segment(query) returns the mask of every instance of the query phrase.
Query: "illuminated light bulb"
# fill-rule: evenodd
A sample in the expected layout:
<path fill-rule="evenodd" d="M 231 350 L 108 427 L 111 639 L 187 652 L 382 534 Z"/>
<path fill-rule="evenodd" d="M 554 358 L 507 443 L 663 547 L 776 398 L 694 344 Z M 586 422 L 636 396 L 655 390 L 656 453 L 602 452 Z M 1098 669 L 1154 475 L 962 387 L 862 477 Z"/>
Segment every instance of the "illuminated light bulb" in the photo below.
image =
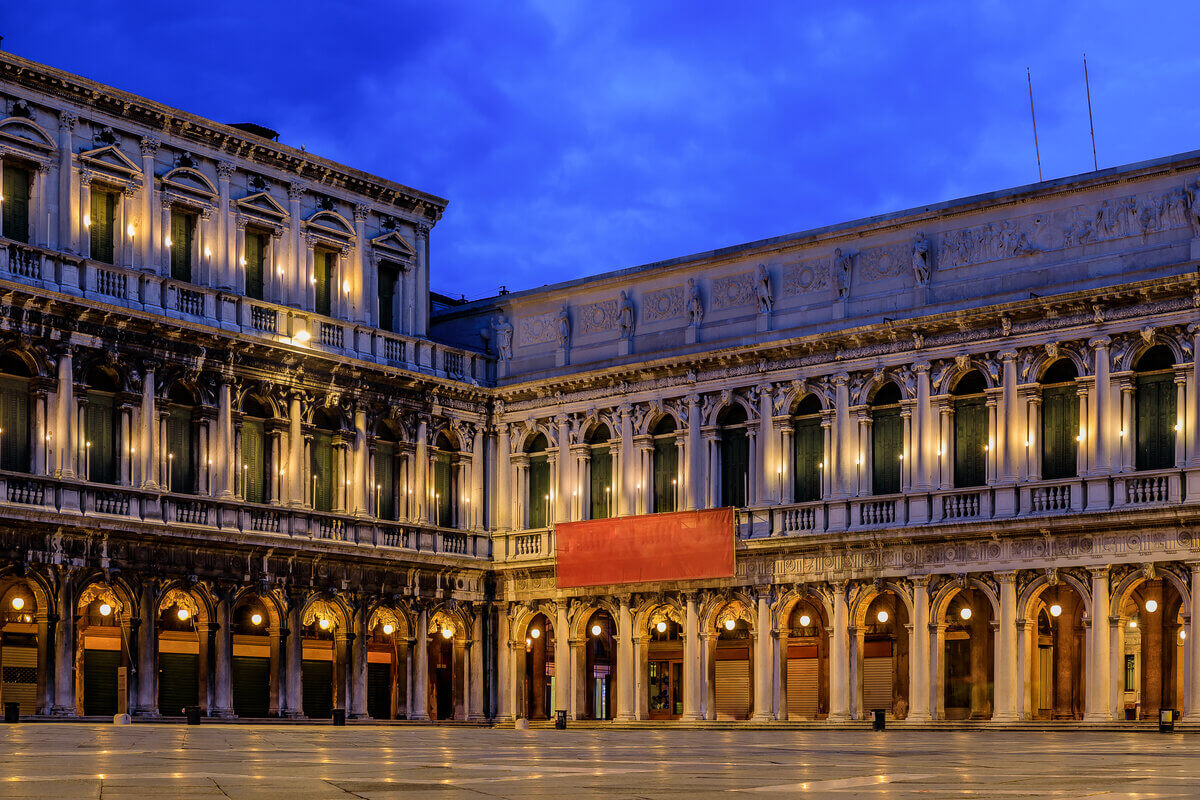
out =
<path fill-rule="evenodd" d="M 90 215 L 85 214 L 83 218 L 83 223 L 85 227 L 90 227 L 91 222 Z"/>
<path fill-rule="evenodd" d="M 963 607 L 960 612 L 960 616 L 963 620 L 967 620 L 971 619 L 973 613 L 971 608 L 967 607 Z"/>
<path fill-rule="evenodd" d="M 394 625 L 388 623 L 383 626 L 383 633 L 386 635 L 391 635 L 394 631 Z"/>
<path fill-rule="evenodd" d="M 110 615 L 112 611 L 112 607 L 106 603 L 102 603 L 99 607 L 99 612 L 102 616 L 106 617 Z"/>
<path fill-rule="evenodd" d="M 667 629 L 667 625 L 665 621 L 659 621 L 656 626 L 656 630 L 660 633 L 664 633 Z"/>
<path fill-rule="evenodd" d="M 316 277 L 314 276 L 310 278 L 310 283 L 315 285 L 317 281 Z"/>
<path fill-rule="evenodd" d="M 541 633 L 540 629 L 535 628 L 530 631 L 530 635 L 534 640 L 540 637 Z"/>
<path fill-rule="evenodd" d="M 205 257 L 211 257 L 212 253 L 210 248 L 206 246 L 204 252 Z"/>
<path fill-rule="evenodd" d="M 983 450 L 986 452 L 990 450 L 990 445 L 986 444 L 984 445 L 983 446 Z"/>
<path fill-rule="evenodd" d="M 724 623 L 724 627 L 729 631 L 733 630 L 735 626 L 735 620 L 731 619 L 727 619 Z"/>
<path fill-rule="evenodd" d="M 1186 639 L 1186 631 L 1182 629 L 1179 632 L 1179 637 L 1182 641 Z"/>
<path fill-rule="evenodd" d="M 889 619 L 889 615 L 886 610 L 882 610 L 878 612 L 877 617 L 878 622 L 882 623 L 886 623 Z"/>
<path fill-rule="evenodd" d="M 247 266 L 247 261 L 245 257 L 241 257 L 240 260 L 240 265 L 244 267 Z"/>
<path fill-rule="evenodd" d="M 1060 604 L 1052 604 L 1049 609 L 1049 613 L 1054 617 L 1059 617 L 1062 613 L 1063 610 Z"/>
<path fill-rule="evenodd" d="M 528 647 L 532 645 L 532 641 L 531 639 L 527 637 L 526 642 L 527 647 Z"/>
<path fill-rule="evenodd" d="M 254 613 L 251 617 L 250 620 L 253 625 L 260 625 L 263 620 L 262 615 L 258 613 Z"/>
<path fill-rule="evenodd" d="M 1145 610 L 1150 613 L 1153 613 L 1158 609 L 1158 602 L 1152 599 L 1145 602 Z"/>
<path fill-rule="evenodd" d="M 309 341 L 311 337 L 307 330 L 301 330 L 295 334 L 293 338 L 296 342 L 303 343 Z"/>
<path fill-rule="evenodd" d="M 1129 629 L 1130 628 L 1137 628 L 1138 624 L 1136 620 L 1131 619 L 1128 624 Z"/>
<path fill-rule="evenodd" d="M 1182 427 L 1181 423 L 1177 422 L 1174 426 L 1174 430 L 1177 432 L 1181 431 Z"/>
<path fill-rule="evenodd" d="M 1028 439 L 1026 440 L 1025 441 L 1025 447 L 1028 448 L 1032 446 L 1032 440 Z"/>
<path fill-rule="evenodd" d="M 806 614 L 800 617 L 799 622 L 802 627 L 808 627 L 811 623 L 811 617 Z"/>
<path fill-rule="evenodd" d="M 1126 434 L 1126 432 L 1124 428 L 1123 428 L 1118 431 L 1119 438 L 1120 437 L 1124 437 Z"/>
<path fill-rule="evenodd" d="M 348 280 L 344 280 L 342 283 L 342 289 L 344 293 L 349 294 L 351 286 Z"/>
<path fill-rule="evenodd" d="M 446 627 L 441 630 L 441 634 L 443 638 L 448 639 L 452 638 L 454 634 L 454 629 L 450 627 Z"/>
<path fill-rule="evenodd" d="M 179 608 L 177 611 L 177 616 L 180 621 L 186 621 L 190 616 L 190 612 L 185 608 Z"/>
<path fill-rule="evenodd" d="M 592 634 L 597 637 L 601 635 L 602 629 L 600 625 L 596 624 L 591 627 Z"/>
<path fill-rule="evenodd" d="M 19 611 L 24 607 L 25 603 L 24 598 L 18 596 L 12 599 L 11 604 L 13 609 Z"/>
<path fill-rule="evenodd" d="M 277 269 L 277 273 L 281 278 L 284 274 L 284 271 L 282 267 L 278 267 Z"/>
<path fill-rule="evenodd" d="M 129 238 L 133 238 L 135 234 L 135 229 L 132 224 L 128 224 L 126 230 L 127 234 Z"/>
<path fill-rule="evenodd" d="M 330 621 L 326 618 L 321 618 L 318 622 L 319 627 L 323 630 L 329 629 L 330 625 Z"/>
<path fill-rule="evenodd" d="M 172 240 L 169 236 L 164 238 L 164 245 L 167 247 L 171 247 L 172 245 Z"/>

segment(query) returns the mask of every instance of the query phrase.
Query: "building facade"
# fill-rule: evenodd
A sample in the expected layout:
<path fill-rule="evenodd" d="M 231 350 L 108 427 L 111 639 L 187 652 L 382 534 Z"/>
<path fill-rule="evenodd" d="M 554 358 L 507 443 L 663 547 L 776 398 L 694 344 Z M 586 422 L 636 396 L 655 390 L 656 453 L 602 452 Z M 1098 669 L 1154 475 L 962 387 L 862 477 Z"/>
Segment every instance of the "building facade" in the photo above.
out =
<path fill-rule="evenodd" d="M 0 54 L 0 170 L 3 180 L 0 268 L 0 696 L 35 714 L 114 714 L 124 679 L 131 713 L 151 717 L 196 704 L 212 716 L 326 718 L 336 706 L 354 717 L 434 719 L 532 718 L 729 720 L 861 719 L 875 708 L 907 720 L 1139 719 L 1171 707 L 1200 722 L 1200 592 L 1200 375 L 1200 154 L 1189 154 L 878 217 L 469 303 L 430 303 L 429 238 L 446 201 L 279 144 L 252 128 L 221 125 L 7 54 Z M 557 532 L 571 522 L 617 518 L 648 531 L 671 513 L 734 507 L 734 568 L 727 575 L 565 587 L 556 569 Z"/>

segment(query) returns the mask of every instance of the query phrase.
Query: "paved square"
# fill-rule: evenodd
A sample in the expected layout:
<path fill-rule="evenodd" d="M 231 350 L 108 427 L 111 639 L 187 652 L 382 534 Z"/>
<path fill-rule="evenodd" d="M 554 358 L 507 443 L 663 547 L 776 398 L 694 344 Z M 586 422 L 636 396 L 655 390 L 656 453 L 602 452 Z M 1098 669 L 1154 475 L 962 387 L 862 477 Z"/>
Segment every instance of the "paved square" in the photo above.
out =
<path fill-rule="evenodd" d="M 290 800 L 355 797 L 406 800 L 429 798 L 688 798 L 718 796 L 874 798 L 1195 798 L 1200 790 L 1200 737 L 1143 733 L 1020 732 L 714 731 L 498 730 L 441 727 L 209 725 L 141 724 L 130 727 L 90 724 L 22 724 L 0 727 L 0 798 L 284 798 Z"/>

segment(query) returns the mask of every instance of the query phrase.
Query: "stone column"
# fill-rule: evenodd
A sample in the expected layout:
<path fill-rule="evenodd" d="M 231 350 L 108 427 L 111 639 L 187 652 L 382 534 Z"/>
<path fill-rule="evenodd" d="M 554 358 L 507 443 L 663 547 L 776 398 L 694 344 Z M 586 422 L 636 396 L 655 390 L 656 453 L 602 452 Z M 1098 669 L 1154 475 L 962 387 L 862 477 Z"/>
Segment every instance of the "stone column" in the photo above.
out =
<path fill-rule="evenodd" d="M 630 606 L 630 598 L 626 595 L 618 596 L 617 643 L 617 678 L 616 719 L 620 721 L 628 721 L 636 719 L 635 666 L 633 639 L 633 617 Z"/>
<path fill-rule="evenodd" d="M 993 575 L 1000 587 L 999 602 L 999 627 L 995 641 L 994 690 L 994 702 L 993 721 L 1014 721 L 1019 719 L 1018 711 L 1019 681 L 1024 679 L 1016 673 L 1018 664 L 1017 637 L 1016 572 L 1004 572 Z"/>
<path fill-rule="evenodd" d="M 351 308 L 346 309 L 346 318 L 366 324 L 371 324 L 373 319 L 378 319 L 378 314 L 372 314 L 367 310 L 373 307 L 378 296 L 375 285 L 376 273 L 371 267 L 367 253 L 366 224 L 369 213 L 369 207 L 358 203 L 353 208 L 355 237 L 352 253 L 353 275 L 348 274 L 343 277 L 350 280 L 351 290 L 347 299 Z"/>
<path fill-rule="evenodd" d="M 55 700 L 52 712 L 55 716 L 64 716 L 73 717 L 77 715 L 75 697 L 75 632 L 76 628 L 75 607 L 75 591 L 70 573 L 64 570 L 60 574 L 57 609 L 59 619 L 56 628 L 55 657 Z"/>
<path fill-rule="evenodd" d="M 1016 359 L 1017 355 L 1015 351 L 1005 351 L 1000 354 L 1002 365 L 1002 384 L 1001 407 L 999 417 L 1000 426 L 994 430 L 996 444 L 1001 448 L 998 477 L 1002 483 L 1014 483 L 1017 477 L 1016 456 L 1018 449 L 1018 438 L 1020 432 L 1016 386 Z"/>
<path fill-rule="evenodd" d="M 231 498 L 235 496 L 234 477 L 238 469 L 234 454 L 234 439 L 232 419 L 232 403 L 231 376 L 221 375 L 218 382 L 218 410 L 216 434 L 216 456 L 213 460 L 215 472 L 213 485 L 217 498 Z"/>
<path fill-rule="evenodd" d="M 834 376 L 835 395 L 834 400 L 834 432 L 836 443 L 836 479 L 833 483 L 832 499 L 845 499 L 853 494 L 852 485 L 856 484 L 860 466 L 857 462 L 862 458 L 858 440 L 859 434 L 855 426 L 851 426 L 848 374 L 840 373 Z M 855 486 L 856 491 L 862 492 L 861 487 Z M 845 528 L 844 518 L 839 526 Z"/>
<path fill-rule="evenodd" d="M 512 476 L 515 468 L 511 456 L 511 443 L 507 424 L 501 423 L 495 430 L 497 456 L 494 463 L 496 492 L 492 500 L 492 511 L 495 529 L 502 531 L 511 530 L 515 525 L 513 517 L 513 500 L 518 490 L 511 485 Z"/>
<path fill-rule="evenodd" d="M 367 709 L 368 638 L 366 602 L 360 597 L 353 611 L 351 620 L 352 628 L 350 643 L 351 694 L 348 715 L 352 718 L 365 718 L 369 716 Z"/>
<path fill-rule="evenodd" d="M 222 587 L 218 592 L 216 612 L 215 683 L 215 716 L 223 718 L 235 717 L 232 700 L 232 660 L 233 644 L 232 640 L 231 601 L 232 590 Z"/>
<path fill-rule="evenodd" d="M 761 505 L 780 502 L 780 497 L 777 477 L 781 466 L 781 456 L 777 451 L 773 425 L 773 403 L 770 383 L 759 386 L 759 428 L 757 432 L 758 457 L 751 462 L 752 480 L 758 488 L 753 497 L 747 498 L 747 505 L 752 503 Z"/>
<path fill-rule="evenodd" d="M 846 596 L 846 585 L 843 581 L 832 585 L 833 613 L 833 624 L 829 647 L 829 710 L 828 721 L 833 722 L 841 722 L 850 719 L 849 696 L 850 652 L 848 606 Z"/>
<path fill-rule="evenodd" d="M 913 464 L 913 488 L 919 492 L 928 492 L 932 487 L 930 460 L 930 455 L 933 451 L 932 442 L 934 428 L 932 410 L 930 399 L 930 364 L 926 362 L 919 362 L 913 365 L 913 369 L 916 374 L 916 399 L 914 419 Z"/>
<path fill-rule="evenodd" d="M 303 717 L 302 672 L 301 606 L 304 600 L 298 594 L 288 597 L 288 604 L 285 634 L 287 638 L 286 642 L 285 673 L 285 702 L 281 703 L 283 716 L 294 718 Z"/>
<path fill-rule="evenodd" d="M 568 610 L 566 601 L 559 601 L 557 605 L 554 631 L 555 635 L 555 686 L 554 709 L 559 710 L 570 710 L 572 705 L 571 647 L 568 623 Z"/>
<path fill-rule="evenodd" d="M 417 719 L 424 720 L 429 718 L 428 697 L 428 612 L 423 605 L 418 613 L 414 647 L 414 668 L 412 672 L 412 701 L 410 705 L 410 719 Z"/>
<path fill-rule="evenodd" d="M 301 507 L 305 505 L 307 493 L 304 484 L 304 438 L 302 432 L 302 394 L 298 391 L 292 391 L 288 399 L 288 455 L 285 481 L 287 502 L 290 506 Z"/>
<path fill-rule="evenodd" d="M 484 707 L 484 649 L 486 645 L 483 632 L 483 616 L 486 612 L 486 606 L 477 606 L 473 613 L 471 638 L 469 642 L 469 656 L 470 682 L 468 696 L 468 720 L 481 720 L 485 718 Z"/>
<path fill-rule="evenodd" d="M 484 477 L 485 473 L 485 445 L 483 427 L 477 424 L 473 428 L 471 458 L 469 502 L 465 511 L 466 521 L 465 528 L 473 530 L 484 528 L 483 514 L 485 505 Z"/>
<path fill-rule="evenodd" d="M 912 641 L 910 647 L 909 715 L 907 720 L 914 721 L 931 720 L 930 659 L 929 576 L 918 576 L 913 578 Z"/>
<path fill-rule="evenodd" d="M 374 478 L 368 471 L 368 441 L 366 429 L 366 412 L 360 403 L 355 409 L 353 416 L 354 426 L 354 436 L 352 444 L 352 456 L 351 485 L 348 492 L 349 498 L 349 512 L 356 515 L 371 515 L 374 510 Z"/>
<path fill-rule="evenodd" d="M 761 589 L 757 597 L 757 613 L 755 630 L 754 675 L 754 710 L 752 719 L 756 721 L 766 721 L 774 719 L 772 698 L 774 691 L 774 663 L 772 642 L 774 634 L 774 628 L 770 606 L 770 589 Z"/>
<path fill-rule="evenodd" d="M 413 489 L 417 504 L 416 518 L 418 522 L 429 522 L 434 518 L 434 514 L 427 484 L 429 466 L 428 443 L 428 419 L 424 417 L 418 417 L 415 447 L 415 457 L 413 473 Z"/>
<path fill-rule="evenodd" d="M 75 406 L 73 372 L 73 347 L 69 344 L 62 344 L 58 352 L 56 422 L 53 435 L 56 445 L 55 474 L 60 477 L 70 479 L 75 478 Z"/>
<path fill-rule="evenodd" d="M 1088 344 L 1093 348 L 1094 354 L 1095 386 L 1092 417 L 1094 421 L 1088 432 L 1094 443 L 1094 461 L 1091 471 L 1104 474 L 1111 472 L 1110 441 L 1116 426 L 1112 422 L 1111 398 L 1112 390 L 1110 379 L 1110 357 L 1108 347 L 1112 340 L 1106 336 L 1099 336 L 1089 340 Z M 1081 426 L 1087 426 L 1089 421 L 1081 416 Z"/>
<path fill-rule="evenodd" d="M 516 705 L 514 694 L 516 689 L 516 676 L 524 673 L 515 664 L 515 652 L 511 642 L 509 610 L 505 602 L 498 605 L 497 678 L 497 721 L 515 719 L 514 709 Z"/>
<path fill-rule="evenodd" d="M 551 495 L 552 523 L 568 522 L 571 518 L 571 502 L 573 472 L 571 468 L 573 460 L 570 456 L 570 443 L 568 419 L 565 415 L 558 415 L 555 419 L 557 446 L 557 475 L 552 474 Z"/>
<path fill-rule="evenodd" d="M 702 421 L 699 395 L 690 395 L 686 398 L 687 418 L 686 445 L 687 458 L 684 491 L 684 506 L 682 510 L 697 510 L 705 507 L 705 492 L 708 481 L 704 470 L 705 458 L 705 447 L 702 443 L 701 434 Z"/>
<path fill-rule="evenodd" d="M 430 226 L 422 223 L 416 223 L 414 227 L 416 257 L 414 264 L 416 283 L 413 304 L 416 308 L 416 326 L 411 334 L 417 337 L 425 337 L 428 329 L 429 281 L 429 270 L 428 255 Z"/>
<path fill-rule="evenodd" d="M 1109 596 L 1109 567 L 1091 568 L 1092 582 L 1092 603 L 1091 626 L 1088 632 L 1090 646 L 1086 662 L 1086 694 L 1085 721 L 1112 721 L 1112 712 L 1109 705 L 1110 659 Z"/>
<path fill-rule="evenodd" d="M 693 721 L 701 719 L 700 709 L 701 671 L 699 632 L 699 622 L 697 610 L 697 598 L 695 594 L 687 594 L 685 598 L 684 655 L 683 671 L 684 675 L 684 704 L 682 720 Z"/>
<path fill-rule="evenodd" d="M 1187 715 L 1187 721 L 1195 723 L 1200 721 L 1200 561 L 1188 562 L 1190 573 L 1190 621 L 1188 637 L 1185 643 L 1189 655 L 1188 662 L 1190 666 L 1187 686 L 1185 687 Z"/>
<path fill-rule="evenodd" d="M 1173 378 L 1176 388 L 1176 421 L 1174 425 L 1175 432 L 1175 464 L 1178 469 L 1186 466 L 1188 451 L 1187 444 L 1189 440 L 1184 422 L 1187 408 L 1187 378 L 1186 371 L 1182 368 L 1177 368 Z M 1195 449 L 1194 443 L 1191 449 Z"/>

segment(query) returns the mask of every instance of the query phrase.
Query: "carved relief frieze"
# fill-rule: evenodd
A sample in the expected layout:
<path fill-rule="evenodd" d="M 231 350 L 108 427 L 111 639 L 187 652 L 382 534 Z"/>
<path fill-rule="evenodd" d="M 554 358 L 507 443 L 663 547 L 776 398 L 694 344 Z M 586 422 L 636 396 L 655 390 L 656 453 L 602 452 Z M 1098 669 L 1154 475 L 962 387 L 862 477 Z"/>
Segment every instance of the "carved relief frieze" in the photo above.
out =
<path fill-rule="evenodd" d="M 520 319 L 518 333 L 518 342 L 521 346 L 554 342 L 558 326 L 558 316 L 556 312 L 534 315 Z"/>
<path fill-rule="evenodd" d="M 684 289 L 683 285 L 679 285 L 646 292 L 642 298 L 642 306 L 643 320 L 647 322 L 656 322 L 680 318 L 684 315 Z"/>
<path fill-rule="evenodd" d="M 783 295 L 793 297 L 822 291 L 829 287 L 831 271 L 831 263 L 829 257 L 821 259 L 806 261 L 785 265 L 783 269 Z"/>
<path fill-rule="evenodd" d="M 578 314 L 580 334 L 584 335 L 615 330 L 617 326 L 618 312 L 618 302 L 616 298 L 582 305 L 579 309 Z"/>
<path fill-rule="evenodd" d="M 713 280 L 711 294 L 712 307 L 717 310 L 735 308 L 750 305 L 756 302 L 756 293 L 755 288 L 756 272 L 751 271 L 732 275 L 723 276 Z"/>

